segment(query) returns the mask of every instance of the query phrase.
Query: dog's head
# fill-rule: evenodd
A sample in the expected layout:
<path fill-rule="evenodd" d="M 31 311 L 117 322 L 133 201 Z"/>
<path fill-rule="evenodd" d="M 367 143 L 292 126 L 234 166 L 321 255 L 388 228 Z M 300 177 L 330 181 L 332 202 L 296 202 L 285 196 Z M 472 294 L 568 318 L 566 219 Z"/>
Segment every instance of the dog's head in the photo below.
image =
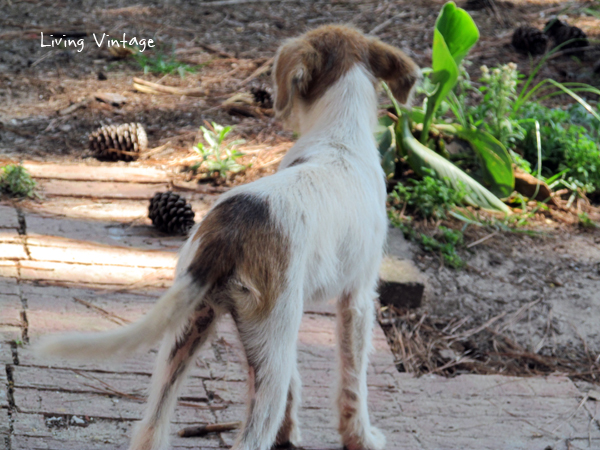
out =
<path fill-rule="evenodd" d="M 405 104 L 409 101 L 414 85 L 420 77 L 420 71 L 417 65 L 403 52 L 372 37 L 367 37 L 359 31 L 348 26 L 334 25 L 325 25 L 296 38 L 288 41 L 280 47 L 275 58 L 273 74 L 275 89 L 275 109 L 278 116 L 287 119 L 299 99 L 309 105 L 324 94 L 337 80 L 357 64 L 362 64 L 375 78 L 386 81 L 398 101 Z"/>

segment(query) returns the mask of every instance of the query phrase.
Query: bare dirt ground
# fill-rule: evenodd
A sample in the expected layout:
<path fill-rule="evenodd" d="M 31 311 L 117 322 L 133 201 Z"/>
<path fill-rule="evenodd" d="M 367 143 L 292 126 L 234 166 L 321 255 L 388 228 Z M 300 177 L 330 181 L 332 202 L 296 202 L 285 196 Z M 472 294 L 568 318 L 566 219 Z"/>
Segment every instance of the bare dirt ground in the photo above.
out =
<path fill-rule="evenodd" d="M 121 0 L 94 2 L 0 0 L 0 155 L 13 160 L 78 161 L 99 165 L 87 149 L 88 134 L 103 124 L 141 122 L 147 129 L 151 147 L 165 146 L 159 153 L 130 165 L 170 167 L 175 172 L 197 160 L 190 147 L 198 141 L 198 127 L 206 121 L 235 125 L 235 136 L 246 139 L 244 161 L 253 165 L 245 173 L 228 180 L 228 184 L 241 183 L 274 171 L 280 158 L 293 142 L 293 135 L 276 122 L 268 108 L 253 109 L 251 114 L 236 112 L 222 105 L 225 100 L 256 85 L 271 84 L 267 65 L 281 41 L 324 23 L 349 23 L 407 51 L 423 68 L 430 64 L 433 24 L 444 1 L 396 2 L 369 0 L 282 2 L 182 2 L 138 1 L 134 7 Z M 415 249 L 415 260 L 429 279 L 428 299 L 423 309 L 398 322 L 398 327 L 428 323 L 422 317 L 454 330 L 475 329 L 493 319 L 494 329 L 511 336 L 523 352 L 583 361 L 597 369 L 597 355 L 600 351 L 599 324 L 600 312 L 598 231 L 582 231 L 572 225 L 547 227 L 544 236 L 532 237 L 500 233 L 464 252 L 468 265 L 462 272 L 440 267 L 439 259 Z M 477 80 L 481 64 L 492 66 L 513 61 L 527 74 L 532 61 L 515 53 L 509 44 L 513 28 L 525 24 L 542 27 L 552 14 L 567 14 L 569 22 L 582 28 L 592 39 L 600 36 L 600 20 L 579 12 L 594 2 L 520 1 L 497 2 L 496 7 L 470 11 L 482 34 L 471 54 L 470 76 Z M 92 34 L 154 39 L 160 52 L 192 65 L 202 65 L 195 73 L 164 75 L 145 74 L 132 58 L 118 59 L 104 46 L 98 48 Z M 562 81 L 599 82 L 591 70 L 597 59 L 554 58 L 539 75 Z M 133 76 L 164 85 L 203 90 L 200 96 L 152 95 L 136 91 L 131 84 Z M 84 37 L 84 49 L 54 47 L 41 48 L 40 33 Z M 472 366 L 451 363 L 469 350 L 464 346 L 438 357 L 438 367 L 450 364 L 457 372 L 473 370 Z M 520 374 L 556 371 L 556 367 L 542 369 L 533 356 L 527 362 L 519 359 Z M 98 92 L 124 95 L 125 102 L 116 106 L 96 99 Z M 495 345 L 493 337 L 474 334 L 480 352 Z M 467 245 L 491 232 L 484 230 L 467 230 Z"/>

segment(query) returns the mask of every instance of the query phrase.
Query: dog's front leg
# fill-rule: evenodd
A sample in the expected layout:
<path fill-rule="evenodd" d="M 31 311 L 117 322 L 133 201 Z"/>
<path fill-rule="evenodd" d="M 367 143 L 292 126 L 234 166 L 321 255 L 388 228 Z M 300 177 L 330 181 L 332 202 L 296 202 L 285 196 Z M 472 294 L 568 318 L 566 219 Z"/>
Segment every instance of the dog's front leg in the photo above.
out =
<path fill-rule="evenodd" d="M 287 401 L 296 359 L 296 342 L 302 314 L 302 304 L 296 299 L 287 301 L 280 300 L 268 317 L 252 317 L 236 315 L 235 319 L 246 354 L 250 371 L 249 384 L 250 398 L 247 417 L 242 431 L 233 447 L 234 450 L 269 450 L 276 442 L 278 431 L 285 426 L 286 404 L 290 405 L 290 417 L 295 417 L 294 404 Z M 293 428 L 290 428 L 284 437 L 293 439 Z"/>
<path fill-rule="evenodd" d="M 381 431 L 371 425 L 367 405 L 367 383 L 366 379 L 368 359 L 368 352 L 371 345 L 372 330 L 374 323 L 374 299 L 377 295 L 370 289 L 343 295 L 338 301 L 337 326 L 339 357 L 339 376 L 337 401 L 339 412 L 339 430 L 341 434 L 343 443 L 348 450 L 382 450 L 385 445 L 385 438 Z"/>
<path fill-rule="evenodd" d="M 168 450 L 170 420 L 175 404 L 180 386 L 194 356 L 208 337 L 215 321 L 215 311 L 209 306 L 204 306 L 196 311 L 182 330 L 178 333 L 168 333 L 165 337 L 158 356 L 155 370 L 153 374 L 147 407 L 143 419 L 136 427 L 130 446 L 130 450 Z"/>

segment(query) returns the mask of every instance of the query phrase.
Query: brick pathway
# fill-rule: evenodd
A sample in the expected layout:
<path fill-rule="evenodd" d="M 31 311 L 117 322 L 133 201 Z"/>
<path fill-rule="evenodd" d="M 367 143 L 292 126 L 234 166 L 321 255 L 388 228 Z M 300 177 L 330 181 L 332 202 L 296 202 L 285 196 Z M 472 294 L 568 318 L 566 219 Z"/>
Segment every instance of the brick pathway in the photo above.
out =
<path fill-rule="evenodd" d="M 29 165 L 46 189 L 47 199 L 42 203 L 0 204 L 0 449 L 21 450 L 91 450 L 126 449 L 133 422 L 140 417 L 144 407 L 142 399 L 149 380 L 156 351 L 145 352 L 125 361 L 78 362 L 43 359 L 31 353 L 28 343 L 49 332 L 73 330 L 101 330 L 115 327 L 142 316 L 171 281 L 176 251 L 183 240 L 161 236 L 148 227 L 144 218 L 148 197 L 168 185 L 168 177 L 159 170 L 76 166 L 70 167 Z M 435 376 L 416 378 L 397 372 L 381 329 L 377 327 L 369 374 L 370 404 L 374 421 L 388 435 L 388 449 L 511 449 L 552 450 L 600 448 L 598 394 L 587 395 L 565 377 L 527 378 L 463 375 L 450 380 Z M 173 431 L 190 424 L 242 420 L 244 411 L 245 369 L 232 323 L 224 319 L 211 344 L 204 348 L 182 393 L 173 424 Z M 299 360 L 304 386 L 301 416 L 305 449 L 340 449 L 330 406 L 335 377 L 334 316 L 329 305 L 307 311 L 300 332 Z M 172 440 L 175 449 L 228 447 L 236 434 L 223 433 L 209 437 Z M 191 196 L 196 211 L 204 212 L 215 198 L 213 194 L 195 194 Z"/>

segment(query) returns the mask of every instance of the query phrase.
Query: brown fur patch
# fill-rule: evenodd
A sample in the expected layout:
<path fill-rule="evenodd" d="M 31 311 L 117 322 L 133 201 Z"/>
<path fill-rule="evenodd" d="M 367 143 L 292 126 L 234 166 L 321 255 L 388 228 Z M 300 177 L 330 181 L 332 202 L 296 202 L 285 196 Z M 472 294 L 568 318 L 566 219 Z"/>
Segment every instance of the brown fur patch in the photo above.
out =
<path fill-rule="evenodd" d="M 267 201 L 248 194 L 241 194 L 229 198 L 220 203 L 211 210 L 202 222 L 193 240 L 200 239 L 198 250 L 188 270 L 201 285 L 210 284 L 217 290 L 225 288 L 233 292 L 236 284 L 245 291 L 246 295 L 232 295 L 234 302 L 239 301 L 240 296 L 246 300 L 245 304 L 229 305 L 230 309 L 235 309 L 237 314 L 258 317 L 267 317 L 281 292 L 285 282 L 285 274 L 289 261 L 289 243 L 287 238 L 271 218 Z M 254 301 L 247 300 L 254 293 Z"/>
<path fill-rule="evenodd" d="M 370 39 L 369 43 L 368 60 L 372 73 L 378 78 L 387 82 L 395 98 L 402 103 L 406 103 L 409 99 L 413 87 L 420 77 L 420 72 L 418 66 L 408 56 L 398 49 L 382 42 L 376 39 Z"/>
<path fill-rule="evenodd" d="M 363 63 L 375 76 L 388 82 L 392 91 L 399 101 L 406 102 L 413 86 L 419 77 L 419 70 L 415 63 L 403 52 L 374 38 L 365 36 L 359 31 L 351 27 L 338 25 L 326 25 L 311 31 L 283 45 L 278 52 L 275 63 L 274 80 L 277 88 L 275 106 L 279 115 L 286 116 L 289 112 L 295 95 L 310 103 L 319 98 L 344 74 L 357 63 Z"/>

